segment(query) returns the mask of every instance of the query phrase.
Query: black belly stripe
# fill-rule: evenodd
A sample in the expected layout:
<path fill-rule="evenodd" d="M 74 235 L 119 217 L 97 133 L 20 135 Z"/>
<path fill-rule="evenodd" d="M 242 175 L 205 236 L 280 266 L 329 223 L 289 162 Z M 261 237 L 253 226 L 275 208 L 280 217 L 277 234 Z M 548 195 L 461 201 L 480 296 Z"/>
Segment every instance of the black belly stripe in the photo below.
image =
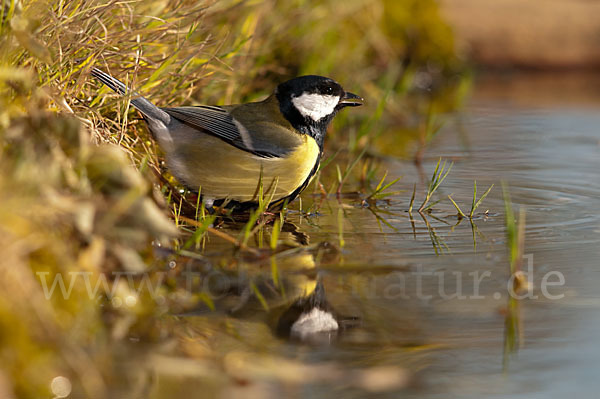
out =
<path fill-rule="evenodd" d="M 313 168 L 304 182 L 289 195 L 280 199 L 273 201 L 269 206 L 270 209 L 275 208 L 281 208 L 286 201 L 289 203 L 292 201 L 305 190 L 314 175 L 315 175 L 319 168 L 322 151 L 320 151 L 315 164 Z"/>

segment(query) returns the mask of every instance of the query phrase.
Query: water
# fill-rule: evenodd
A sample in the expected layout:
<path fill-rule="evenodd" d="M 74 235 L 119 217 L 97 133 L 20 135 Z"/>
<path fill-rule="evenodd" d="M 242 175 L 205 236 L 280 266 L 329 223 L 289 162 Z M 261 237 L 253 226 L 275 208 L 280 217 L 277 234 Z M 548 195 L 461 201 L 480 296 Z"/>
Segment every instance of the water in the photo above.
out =
<path fill-rule="evenodd" d="M 464 149 L 456 145 L 451 132 L 441 136 L 430 152 L 459 159 L 445 188 L 459 193 L 459 187 L 468 188 L 472 179 L 494 182 L 505 180 L 509 184 L 513 202 L 527 209 L 525 253 L 531 257 L 535 275 L 534 286 L 539 288 L 543 274 L 556 270 L 564 275 L 565 285 L 554 292 L 565 295 L 563 299 L 551 300 L 543 298 L 522 301 L 523 345 L 504 370 L 502 361 L 503 325 L 500 314 L 493 314 L 499 304 L 478 307 L 458 301 L 443 303 L 441 314 L 430 321 L 445 333 L 436 335 L 436 341 L 450 343 L 454 348 L 437 351 L 430 366 L 423 373 L 424 386 L 414 396 L 445 396 L 450 393 L 464 397 L 563 397 L 568 394 L 577 397 L 594 397 L 599 387 L 597 362 L 600 352 L 595 342 L 600 323 L 598 282 L 600 277 L 599 249 L 600 231 L 600 210 L 598 169 L 600 165 L 600 116 L 597 112 L 597 104 L 573 102 L 568 92 L 551 103 L 525 105 L 498 101 L 494 98 L 479 99 L 477 92 L 462 121 L 470 139 L 470 150 L 466 156 Z M 497 219 L 477 226 L 487 237 L 496 243 L 490 251 L 501 256 L 487 265 L 485 258 L 468 252 L 459 254 L 464 265 L 464 256 L 473 261 L 465 268 L 488 268 L 502 272 L 502 228 Z M 492 210 L 501 209 L 500 191 L 496 190 L 484 205 Z M 448 245 L 462 247 L 454 236 Z"/>
<path fill-rule="evenodd" d="M 600 200 L 600 112 L 600 90 L 590 91 L 599 81 L 588 76 L 539 77 L 523 76 L 501 81 L 494 77 L 478 81 L 466 110 L 448 122 L 427 151 L 424 171 L 429 176 L 439 156 L 455 162 L 452 171 L 440 189 L 438 198 L 451 194 L 465 212 L 470 209 L 474 179 L 481 195 L 492 183 L 496 186 L 477 212 L 473 225 L 457 218 L 450 201 L 442 201 L 429 218 L 407 213 L 413 182 L 419 182 L 418 171 L 408 162 L 388 161 L 389 176 L 406 176 L 396 187 L 408 191 L 380 202 L 374 212 L 349 199 L 323 201 L 317 215 L 307 219 L 294 212 L 288 218 L 310 241 L 312 247 L 276 259 L 281 277 L 293 281 L 287 297 L 298 295 L 315 279 L 315 266 L 333 309 L 352 320 L 351 327 L 339 335 L 328 335 L 308 344 L 275 337 L 273 333 L 276 311 L 264 312 L 256 299 L 240 306 L 233 318 L 201 310 L 165 320 L 178 338 L 176 348 L 197 362 L 179 364 L 178 369 L 169 371 L 164 358 L 154 359 L 159 376 L 150 390 L 151 397 L 201 391 L 228 397 L 330 396 L 359 397 L 369 393 L 384 397 L 458 397 L 538 398 L 593 397 L 600 388 L 598 364 L 600 349 L 595 340 L 600 329 Z M 525 266 L 532 266 L 533 298 L 518 300 L 518 309 L 510 308 L 507 290 L 509 275 L 501 181 L 506 181 L 515 208 L 526 208 Z M 259 269 L 269 277 L 272 264 L 268 262 L 239 261 L 219 266 L 224 270 L 245 270 L 254 277 Z M 229 246 L 212 239 L 206 255 L 215 262 Z M 327 242 L 340 246 L 339 217 L 343 218 L 343 249 L 318 251 L 315 244 Z M 234 300 L 222 295 L 216 303 L 221 310 L 239 306 L 239 296 Z M 213 350 L 225 375 L 208 371 L 215 366 L 204 359 Z M 508 316 L 520 321 L 520 334 L 505 327 Z M 559 282 L 559 272 L 565 284 L 548 286 L 548 296 L 541 291 L 545 276 L 551 282 Z M 320 199 L 305 195 L 304 207 Z M 511 350 L 505 344 L 514 340 L 519 341 Z M 291 242 L 299 236 L 284 232 Z M 416 201 L 422 200 L 422 183 Z"/>

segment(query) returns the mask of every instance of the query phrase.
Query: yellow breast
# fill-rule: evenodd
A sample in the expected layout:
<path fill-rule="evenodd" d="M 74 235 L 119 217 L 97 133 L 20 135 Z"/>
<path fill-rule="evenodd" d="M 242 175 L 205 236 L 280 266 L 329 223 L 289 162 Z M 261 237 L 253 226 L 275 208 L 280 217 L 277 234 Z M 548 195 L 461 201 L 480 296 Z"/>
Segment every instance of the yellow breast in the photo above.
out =
<path fill-rule="evenodd" d="M 317 161 L 320 154 L 319 146 L 312 137 L 305 135 L 301 136 L 300 144 L 284 157 L 263 158 L 237 148 L 215 137 L 203 134 L 202 145 L 182 146 L 172 153 L 177 155 L 166 157 L 171 170 L 179 171 L 177 177 L 191 188 L 201 188 L 202 195 L 210 199 L 229 199 L 241 202 L 252 201 L 257 201 L 258 187 L 262 170 L 262 180 L 266 199 L 274 192 L 272 197 L 274 201 L 288 196 L 304 183 L 309 176 Z"/>

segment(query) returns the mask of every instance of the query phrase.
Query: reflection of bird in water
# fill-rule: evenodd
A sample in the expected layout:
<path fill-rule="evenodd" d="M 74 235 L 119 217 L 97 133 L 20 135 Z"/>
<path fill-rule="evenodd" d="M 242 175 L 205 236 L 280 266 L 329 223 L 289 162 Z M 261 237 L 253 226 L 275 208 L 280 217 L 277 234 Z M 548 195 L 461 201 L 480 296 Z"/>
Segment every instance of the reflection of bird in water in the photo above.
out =
<path fill-rule="evenodd" d="M 327 301 L 324 287 L 322 281 L 317 281 L 313 292 L 308 295 L 299 298 L 289 306 L 286 307 L 284 311 L 279 317 L 275 328 L 277 335 L 284 337 L 290 337 L 303 341 L 312 340 L 314 336 L 323 334 L 330 335 L 338 332 L 340 325 L 333 310 Z"/>
<path fill-rule="evenodd" d="M 323 344 L 331 342 L 341 332 L 356 325 L 358 319 L 354 317 L 346 317 L 339 314 L 327 300 L 324 283 L 321 278 L 317 277 L 304 282 L 304 291 L 295 290 L 297 295 L 293 296 L 288 294 L 285 299 L 276 306 L 270 307 L 265 316 L 264 309 L 246 309 L 230 313 L 235 317 L 242 318 L 262 318 L 277 336 L 303 342 Z"/>
<path fill-rule="evenodd" d="M 317 272 L 315 258 L 319 258 L 319 263 L 335 263 L 339 255 L 339 250 L 327 242 L 309 246 L 309 236 L 304 233 L 294 223 L 286 222 L 281 227 L 275 252 L 269 249 L 257 249 L 249 253 L 241 253 L 232 258 L 227 254 L 225 264 L 221 254 L 210 255 L 202 259 L 190 259 L 185 263 L 181 257 L 178 263 L 185 264 L 186 269 L 178 272 L 178 286 L 184 286 L 192 294 L 208 293 L 217 312 L 227 314 L 241 320 L 265 322 L 277 336 L 305 341 L 317 341 L 326 336 L 328 341 L 342 330 L 356 323 L 356 318 L 345 318 L 338 315 L 327 300 L 322 276 Z M 202 304 L 195 311 L 185 312 L 185 316 L 197 316 L 212 312 L 207 304 Z M 223 220 L 224 231 L 239 229 L 239 223 L 233 220 Z M 269 242 L 269 236 L 265 235 L 262 242 Z M 194 278 L 195 283 L 190 281 L 190 275 Z"/>
<path fill-rule="evenodd" d="M 312 343 L 327 343 L 340 332 L 356 323 L 356 318 L 350 317 L 344 317 L 337 313 L 327 300 L 323 278 L 315 269 L 315 259 L 312 253 L 304 251 L 296 255 L 282 258 L 276 260 L 276 265 L 281 277 L 279 284 L 279 294 L 271 295 L 268 301 L 269 305 L 265 320 L 277 336 Z M 236 317 L 245 318 L 252 314 L 265 318 L 265 309 L 254 301 L 247 300 L 245 304 L 230 313 Z M 263 292 L 274 292 L 269 287 L 273 280 L 263 282 L 259 288 Z"/>
<path fill-rule="evenodd" d="M 356 324 L 356 318 L 348 317 L 341 317 L 327 301 L 323 278 L 315 269 L 315 254 L 306 247 L 299 247 L 285 250 L 261 262 L 239 261 L 235 270 L 230 271 L 225 278 L 214 279 L 215 284 L 210 287 L 217 312 L 224 312 L 238 319 L 266 323 L 277 336 L 305 342 L 320 343 L 330 342 L 341 331 Z M 334 256 L 331 246 L 320 245 L 315 247 L 320 260 Z M 185 315 L 189 316 L 206 314 L 209 309 L 198 309 Z"/>

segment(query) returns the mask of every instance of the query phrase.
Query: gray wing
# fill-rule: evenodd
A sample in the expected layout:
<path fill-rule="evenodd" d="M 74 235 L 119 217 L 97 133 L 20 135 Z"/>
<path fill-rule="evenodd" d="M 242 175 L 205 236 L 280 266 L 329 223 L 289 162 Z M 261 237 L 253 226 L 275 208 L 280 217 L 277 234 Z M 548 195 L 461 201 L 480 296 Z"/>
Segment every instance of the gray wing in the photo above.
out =
<path fill-rule="evenodd" d="M 280 127 L 267 122 L 261 123 L 253 119 L 250 126 L 244 125 L 233 117 L 227 109 L 215 106 L 187 106 L 171 108 L 161 108 L 172 117 L 200 131 L 211 134 L 241 149 L 262 157 L 282 157 L 291 151 L 294 146 L 290 146 L 289 140 L 284 139 L 281 143 L 277 138 L 286 135 L 279 131 Z"/>

